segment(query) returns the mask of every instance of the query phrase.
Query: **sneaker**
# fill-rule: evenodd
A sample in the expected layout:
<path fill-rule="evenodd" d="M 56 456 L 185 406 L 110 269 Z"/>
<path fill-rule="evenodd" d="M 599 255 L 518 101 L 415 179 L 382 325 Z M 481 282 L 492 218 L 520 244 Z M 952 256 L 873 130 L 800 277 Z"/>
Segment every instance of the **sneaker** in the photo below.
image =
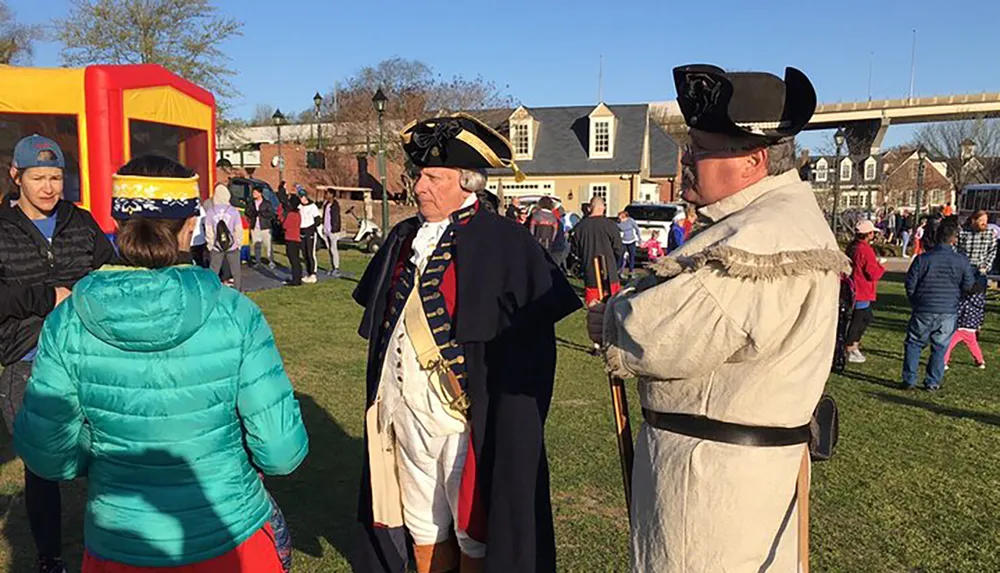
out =
<path fill-rule="evenodd" d="M 847 358 L 848 362 L 853 363 L 865 363 L 868 359 L 858 350 L 853 350 L 847 353 Z"/>
<path fill-rule="evenodd" d="M 269 269 L 274 270 L 278 267 L 276 265 L 274 262 L 270 262 L 268 265 Z"/>
<path fill-rule="evenodd" d="M 925 390 L 929 392 L 936 392 L 940 390 L 942 388 L 938 385 L 928 385 L 924 387 L 924 391 Z"/>
<path fill-rule="evenodd" d="M 64 561 L 60 558 L 39 558 L 36 562 L 36 568 L 38 573 L 67 573 Z"/>
<path fill-rule="evenodd" d="M 316 283 L 318 279 L 316 275 L 308 275 L 310 276 L 303 277 L 302 282 L 305 283 L 311 284 Z"/>
<path fill-rule="evenodd" d="M 946 371 L 950 370 L 950 366 L 946 364 L 944 367 L 945 372 Z"/>
<path fill-rule="evenodd" d="M 981 363 L 976 366 L 976 367 L 981 370 L 985 370 L 986 369 L 986 365 L 985 363 Z"/>
<path fill-rule="evenodd" d="M 916 387 L 915 385 L 911 385 L 904 382 L 900 384 L 899 389 L 906 391 L 914 390 Z"/>

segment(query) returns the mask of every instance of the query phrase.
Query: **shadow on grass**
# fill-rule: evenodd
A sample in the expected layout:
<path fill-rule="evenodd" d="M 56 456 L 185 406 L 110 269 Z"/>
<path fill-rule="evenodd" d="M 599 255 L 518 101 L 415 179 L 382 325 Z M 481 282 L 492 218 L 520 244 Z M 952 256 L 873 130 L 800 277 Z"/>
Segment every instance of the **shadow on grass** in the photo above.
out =
<path fill-rule="evenodd" d="M 950 407 L 923 401 L 903 396 L 880 392 L 876 393 L 868 393 L 877 399 L 883 401 L 926 410 L 941 415 L 958 419 L 970 419 L 985 424 L 996 426 L 1000 426 L 1000 415 L 989 413 Z"/>
<path fill-rule="evenodd" d="M 363 441 L 347 434 L 341 427 L 313 397 L 306 394 L 296 393 L 310 440 L 310 454 L 297 471 L 287 478 L 268 478 L 268 489 L 285 515 L 292 534 L 293 545 L 296 549 L 318 559 L 323 556 L 322 539 L 330 544 L 349 562 L 353 556 L 355 543 L 360 529 L 357 519 L 358 496 L 364 450 Z"/>
<path fill-rule="evenodd" d="M 840 374 L 841 377 L 853 380 L 870 383 L 888 388 L 896 389 L 900 386 L 900 382 L 892 379 L 884 378 L 856 371 L 847 370 Z"/>
<path fill-rule="evenodd" d="M 556 345 L 572 350 L 578 351 L 590 355 L 594 355 L 594 347 L 585 345 L 556 336 Z"/>
<path fill-rule="evenodd" d="M 902 348 L 898 351 L 891 351 L 878 348 L 874 348 L 862 346 L 862 350 L 865 355 L 877 356 L 883 358 L 895 360 L 898 360 L 901 366 L 904 355 Z"/>

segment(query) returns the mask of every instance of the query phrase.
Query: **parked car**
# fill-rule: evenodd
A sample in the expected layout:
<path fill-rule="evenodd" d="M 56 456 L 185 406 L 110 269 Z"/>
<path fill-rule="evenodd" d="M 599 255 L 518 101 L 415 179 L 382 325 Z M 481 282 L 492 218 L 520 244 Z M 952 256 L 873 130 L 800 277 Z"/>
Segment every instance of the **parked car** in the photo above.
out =
<path fill-rule="evenodd" d="M 229 180 L 227 185 L 231 193 L 231 199 L 230 203 L 244 213 L 247 205 L 252 198 L 252 191 L 260 188 L 263 198 L 271 203 L 275 213 L 279 213 L 280 202 L 276 194 L 268 183 L 262 179 L 237 177 Z M 280 221 L 277 217 L 272 225 L 272 237 L 275 242 L 284 242 L 284 232 Z"/>
<path fill-rule="evenodd" d="M 633 203 L 624 208 L 630 217 L 635 220 L 640 230 L 640 244 L 650 239 L 654 230 L 659 231 L 658 239 L 664 250 L 668 247 L 670 229 L 675 221 L 680 222 L 685 216 L 685 210 L 684 205 L 675 203 Z M 639 249 L 636 259 L 643 259 L 647 256 L 644 249 Z"/>

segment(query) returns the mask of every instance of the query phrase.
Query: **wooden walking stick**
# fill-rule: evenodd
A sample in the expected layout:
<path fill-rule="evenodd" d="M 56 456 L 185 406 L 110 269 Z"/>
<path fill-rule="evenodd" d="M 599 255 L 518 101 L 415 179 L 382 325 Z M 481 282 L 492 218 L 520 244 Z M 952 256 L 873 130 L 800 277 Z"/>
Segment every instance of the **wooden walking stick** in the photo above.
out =
<path fill-rule="evenodd" d="M 622 474 L 625 498 L 629 517 L 631 514 L 631 507 L 632 491 L 631 487 L 634 453 L 628 405 L 624 380 L 608 374 L 609 385 L 611 390 L 612 405 Z M 598 298 L 602 301 L 606 300 L 603 285 L 601 257 L 594 257 L 593 263 L 597 280 Z"/>
<path fill-rule="evenodd" d="M 809 520 L 810 461 L 808 448 L 807 447 L 801 463 L 797 482 L 798 526 L 798 541 L 799 573 L 809 573 L 809 551 L 810 547 Z"/>

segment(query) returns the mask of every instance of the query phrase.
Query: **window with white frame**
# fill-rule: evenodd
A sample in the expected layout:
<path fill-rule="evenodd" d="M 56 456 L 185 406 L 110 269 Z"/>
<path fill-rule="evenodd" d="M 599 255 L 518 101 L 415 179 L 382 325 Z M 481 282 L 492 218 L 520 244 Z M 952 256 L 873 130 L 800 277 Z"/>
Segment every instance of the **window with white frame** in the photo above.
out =
<path fill-rule="evenodd" d="M 532 155 L 531 142 L 531 127 L 529 122 L 511 123 L 511 139 L 514 150 L 515 159 L 521 159 L 528 158 Z"/>
<path fill-rule="evenodd" d="M 853 164 L 849 158 L 845 158 L 841 163 L 840 168 L 840 181 L 850 181 L 852 177 Z"/>
<path fill-rule="evenodd" d="M 875 158 L 870 158 L 865 162 L 864 173 L 864 181 L 871 181 L 875 180 L 877 171 L 877 163 Z"/>
<path fill-rule="evenodd" d="M 608 184 L 591 184 L 589 189 L 590 193 L 590 199 L 597 197 L 601 197 L 607 203 L 608 200 L 609 186 Z"/>
<path fill-rule="evenodd" d="M 828 174 L 828 164 L 826 159 L 821 159 L 817 161 L 815 169 L 815 181 L 820 182 L 826 182 Z"/>
<path fill-rule="evenodd" d="M 595 154 L 605 154 L 610 153 L 610 121 L 605 120 L 595 122 L 594 147 Z"/>

